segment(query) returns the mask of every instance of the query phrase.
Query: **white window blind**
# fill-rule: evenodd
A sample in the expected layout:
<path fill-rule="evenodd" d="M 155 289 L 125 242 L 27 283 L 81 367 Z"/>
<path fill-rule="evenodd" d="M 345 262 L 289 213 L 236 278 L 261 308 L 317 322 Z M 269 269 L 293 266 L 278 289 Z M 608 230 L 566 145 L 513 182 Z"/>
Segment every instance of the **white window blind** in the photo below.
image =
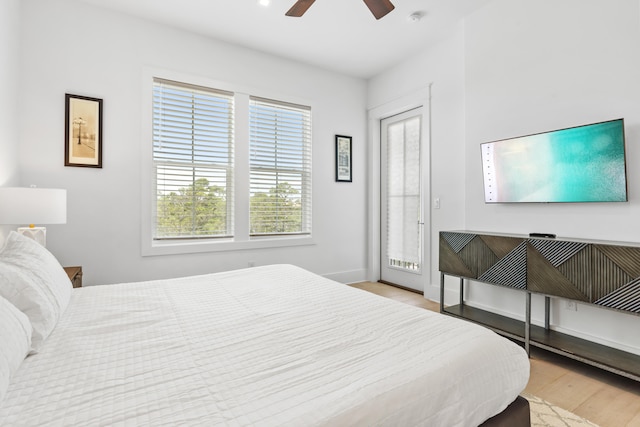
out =
<path fill-rule="evenodd" d="M 155 78 L 153 88 L 153 161 L 155 172 L 155 215 L 154 239 L 227 237 L 233 235 L 233 108 L 233 93 Z"/>
<path fill-rule="evenodd" d="M 250 97 L 250 232 L 251 236 L 290 234 L 310 234 L 311 230 L 311 111 L 310 107 L 289 104 L 255 97 Z"/>
<path fill-rule="evenodd" d="M 421 122 L 420 117 L 413 117 L 393 124 L 388 127 L 387 144 L 387 225 L 387 252 L 390 266 L 411 270 L 420 270 L 421 254 L 420 198 L 421 194 L 420 177 L 420 136 Z"/>

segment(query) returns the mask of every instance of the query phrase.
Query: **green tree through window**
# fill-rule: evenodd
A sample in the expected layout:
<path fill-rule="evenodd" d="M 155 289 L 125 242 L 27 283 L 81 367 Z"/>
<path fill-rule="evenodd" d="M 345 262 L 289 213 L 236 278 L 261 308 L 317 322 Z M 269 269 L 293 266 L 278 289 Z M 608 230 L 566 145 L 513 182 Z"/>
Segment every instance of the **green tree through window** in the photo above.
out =
<path fill-rule="evenodd" d="M 280 184 L 276 187 L 270 189 L 267 193 L 263 192 L 254 194 L 251 198 L 251 234 L 274 234 L 295 233 L 300 231 L 302 222 L 302 208 L 299 196 L 299 191 L 292 187 L 289 183 L 285 182 Z"/>
<path fill-rule="evenodd" d="M 218 235 L 226 229 L 226 196 L 223 187 L 209 185 L 207 178 L 200 178 L 191 185 L 165 195 L 159 195 L 157 204 L 158 214 L 158 225 L 166 237 L 195 236 L 202 235 L 207 236 Z"/>
<path fill-rule="evenodd" d="M 224 189 L 217 186 L 210 185 L 207 179 L 201 178 L 191 185 L 165 195 L 160 195 L 158 199 L 159 225 L 164 231 L 167 236 L 202 235 L 218 235 L 224 229 L 226 222 L 226 206 Z M 300 230 L 302 219 L 302 208 L 299 201 L 299 192 L 289 184 L 285 182 L 265 193 L 257 193 L 252 196 L 250 202 L 254 214 L 251 219 L 251 234 L 275 234 L 294 233 Z"/>

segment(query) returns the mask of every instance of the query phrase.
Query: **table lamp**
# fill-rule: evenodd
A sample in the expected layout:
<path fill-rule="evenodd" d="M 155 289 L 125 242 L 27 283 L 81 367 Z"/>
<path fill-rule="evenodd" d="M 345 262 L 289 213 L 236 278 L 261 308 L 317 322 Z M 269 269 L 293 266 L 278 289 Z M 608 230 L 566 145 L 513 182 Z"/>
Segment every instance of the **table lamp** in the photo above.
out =
<path fill-rule="evenodd" d="M 46 228 L 41 226 L 36 227 L 35 224 L 66 224 L 66 189 L 56 189 L 29 187 L 0 187 L 0 224 L 29 224 L 29 227 L 19 227 L 16 231 L 35 240 L 46 247 Z"/>

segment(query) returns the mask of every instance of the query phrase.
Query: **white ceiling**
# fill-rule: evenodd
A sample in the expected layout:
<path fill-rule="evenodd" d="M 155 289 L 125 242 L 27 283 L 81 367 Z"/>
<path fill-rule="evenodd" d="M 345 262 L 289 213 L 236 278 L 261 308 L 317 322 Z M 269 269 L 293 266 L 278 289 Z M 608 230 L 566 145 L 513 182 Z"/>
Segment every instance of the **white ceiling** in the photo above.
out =
<path fill-rule="evenodd" d="M 80 0 L 87 3 L 133 15 L 254 49 L 360 78 L 369 78 L 420 51 L 444 36 L 464 17 L 492 0 L 392 0 L 395 9 L 377 22 L 362 0 L 317 0 L 302 18 L 286 17 L 285 12 L 294 4 L 296 0 L 271 0 L 271 5 L 267 7 L 259 5 L 257 0 Z M 420 12 L 424 17 L 418 22 L 410 22 L 408 16 L 415 12 Z"/>

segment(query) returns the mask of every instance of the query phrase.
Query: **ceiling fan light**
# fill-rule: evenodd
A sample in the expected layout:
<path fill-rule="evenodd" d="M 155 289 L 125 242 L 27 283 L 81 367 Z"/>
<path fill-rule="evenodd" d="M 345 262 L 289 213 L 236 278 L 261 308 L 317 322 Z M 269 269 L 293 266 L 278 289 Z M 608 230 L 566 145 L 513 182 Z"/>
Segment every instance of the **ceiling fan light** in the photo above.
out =
<path fill-rule="evenodd" d="M 264 7 L 268 7 L 270 5 L 271 1 L 272 0 L 258 0 L 258 4 Z"/>

